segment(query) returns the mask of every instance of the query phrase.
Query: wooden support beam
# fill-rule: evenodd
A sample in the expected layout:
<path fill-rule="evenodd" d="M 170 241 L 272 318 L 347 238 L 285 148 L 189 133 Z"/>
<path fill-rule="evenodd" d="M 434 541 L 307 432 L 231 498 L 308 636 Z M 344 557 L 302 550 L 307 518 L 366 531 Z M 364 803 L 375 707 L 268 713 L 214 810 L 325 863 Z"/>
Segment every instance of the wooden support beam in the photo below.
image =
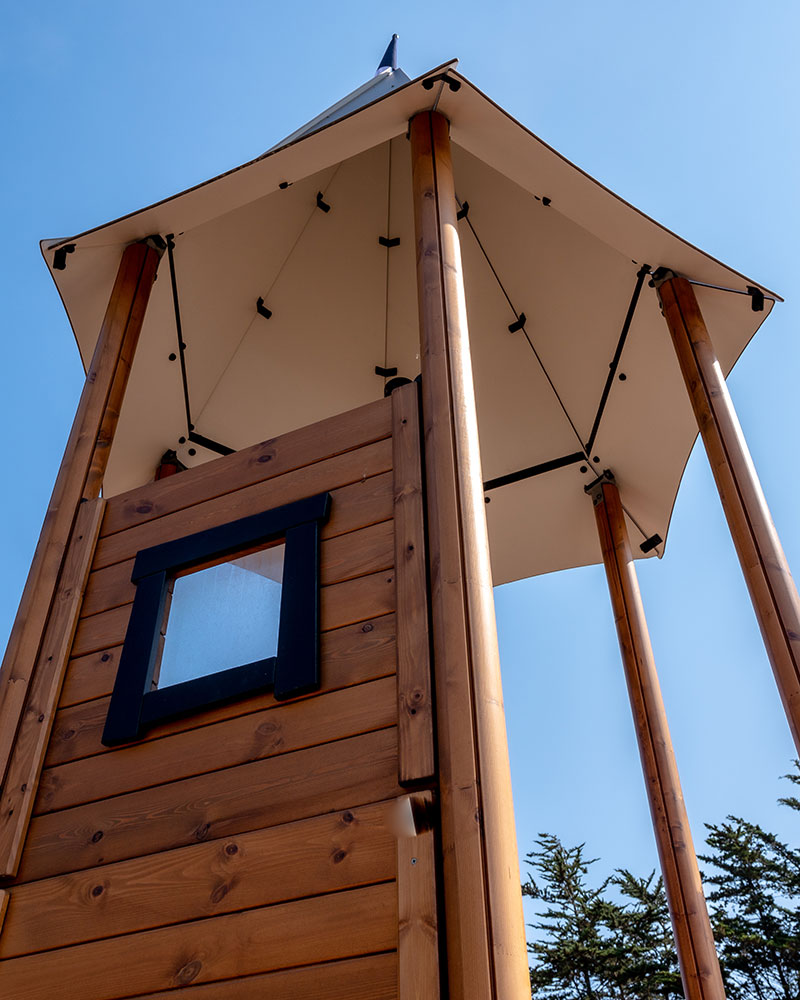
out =
<path fill-rule="evenodd" d="M 11 753 L 0 800 L 0 877 L 12 877 L 17 872 L 73 640 L 106 501 L 99 498 L 80 505 L 67 552 L 60 575 L 37 662 L 29 687 L 23 715 Z"/>
<path fill-rule="evenodd" d="M 394 554 L 397 620 L 400 624 L 397 633 L 397 684 L 398 706 L 399 783 L 406 784 L 427 780 L 435 774 L 433 734 L 433 703 L 430 664 L 423 493 L 420 457 L 419 397 L 417 383 L 411 383 L 392 392 L 393 433 L 393 470 Z"/>
<path fill-rule="evenodd" d="M 0 673 L 0 782 L 4 778 L 54 596 L 59 575 L 81 497 L 97 495 L 108 453 L 108 444 L 117 420 L 106 411 L 119 408 L 130 362 L 156 272 L 160 253 L 146 242 L 127 246 L 124 252 L 48 508 Z M 124 348 L 127 360 L 119 365 Z"/>
<path fill-rule="evenodd" d="M 690 282 L 679 276 L 671 276 L 659 286 L 658 293 L 709 460 L 796 747 L 800 754 L 800 599 L 768 507 L 711 340 Z"/>
<path fill-rule="evenodd" d="M 724 1000 L 725 994 L 677 769 L 618 489 L 613 481 L 607 480 L 597 484 L 592 493 L 597 524 L 652 818 L 680 965 L 686 1000 Z"/>
<path fill-rule="evenodd" d="M 469 344 L 448 123 L 439 113 L 423 112 L 410 121 L 422 367 L 422 389 L 430 558 L 431 589 L 449 990 L 452 997 L 518 999 L 530 994 L 504 716 L 500 679 Z"/>

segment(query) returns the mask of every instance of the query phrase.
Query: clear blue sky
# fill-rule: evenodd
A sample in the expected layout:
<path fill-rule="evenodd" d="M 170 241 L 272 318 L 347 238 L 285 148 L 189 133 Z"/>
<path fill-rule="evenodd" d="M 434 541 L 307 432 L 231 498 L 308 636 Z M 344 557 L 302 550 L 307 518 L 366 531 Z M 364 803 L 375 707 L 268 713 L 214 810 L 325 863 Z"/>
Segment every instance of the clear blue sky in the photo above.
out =
<path fill-rule="evenodd" d="M 371 75 L 393 31 L 400 32 L 400 65 L 412 76 L 457 55 L 461 71 L 523 123 L 619 194 L 695 244 L 784 295 L 729 380 L 790 563 L 800 574 L 798 339 L 799 140 L 797 123 L 799 6 L 790 0 L 757 7 L 734 0 L 681 0 L 662 7 L 622 2 L 366 3 L 282 5 L 231 0 L 227 3 L 141 0 L 134 4 L 40 1 L 6 6 L 0 49 L 4 142 L 0 166 L 3 217 L 0 403 L 6 429 L 2 503 L 3 569 L 0 584 L 0 639 L 7 637 L 81 386 L 82 372 L 66 318 L 39 254 L 38 239 L 71 235 L 186 188 L 258 154 Z M 496 591 L 520 849 L 528 850 L 537 831 L 553 831 L 613 864 L 644 870 L 655 866 L 655 853 L 604 577 L 596 567 L 509 585 Z M 737 811 L 797 839 L 774 800 L 794 752 L 703 453 L 696 449 L 686 471 L 663 561 L 642 565 L 640 576 L 691 821 L 698 838 L 703 824 Z"/>

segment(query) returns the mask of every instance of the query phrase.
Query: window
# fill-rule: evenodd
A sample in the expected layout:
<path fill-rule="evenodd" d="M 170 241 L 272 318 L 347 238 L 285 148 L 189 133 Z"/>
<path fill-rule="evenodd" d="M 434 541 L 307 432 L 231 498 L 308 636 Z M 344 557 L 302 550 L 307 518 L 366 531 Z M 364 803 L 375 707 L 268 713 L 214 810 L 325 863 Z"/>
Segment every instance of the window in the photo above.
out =
<path fill-rule="evenodd" d="M 137 739 L 143 730 L 161 721 L 271 688 L 279 700 L 294 697 L 319 687 L 319 532 L 330 511 L 330 494 L 324 493 L 138 552 L 132 576 L 137 589 L 102 739 L 108 747 Z"/>

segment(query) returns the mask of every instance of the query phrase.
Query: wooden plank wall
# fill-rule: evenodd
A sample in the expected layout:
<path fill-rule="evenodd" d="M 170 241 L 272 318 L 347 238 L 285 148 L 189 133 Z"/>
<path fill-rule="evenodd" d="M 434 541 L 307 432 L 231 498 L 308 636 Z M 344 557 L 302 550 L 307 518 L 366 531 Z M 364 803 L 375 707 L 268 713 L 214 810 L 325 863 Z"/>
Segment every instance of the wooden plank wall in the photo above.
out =
<path fill-rule="evenodd" d="M 426 632 L 415 640 L 421 666 L 404 666 L 412 692 L 398 691 L 394 509 L 399 505 L 407 563 L 398 585 L 417 628 L 428 628 L 418 559 L 424 560 L 420 490 L 393 474 L 393 426 L 416 421 L 416 386 L 394 400 L 384 400 L 108 500 L 16 880 L 5 886 L 8 904 L 0 941 L 0 995 L 22 1000 L 116 1000 L 123 997 L 262 997 L 438 997 L 435 879 L 431 832 L 398 842 L 395 814 L 407 781 L 433 785 L 432 746 L 398 745 L 398 705 L 414 703 L 423 719 L 431 718 Z M 159 726 L 134 745 L 109 750 L 100 741 L 134 593 L 129 574 L 137 550 L 323 491 L 332 492 L 332 514 L 322 533 L 322 687 L 311 696 L 282 704 L 266 693 Z M 424 983 L 416 970 L 407 990 L 397 983 L 419 965 L 421 939 L 426 952 Z M 414 476 L 408 443 L 404 445 L 403 476 Z M 417 958 L 402 955 L 404 939 L 412 941 Z M 406 869 L 416 881 L 402 883 Z"/>

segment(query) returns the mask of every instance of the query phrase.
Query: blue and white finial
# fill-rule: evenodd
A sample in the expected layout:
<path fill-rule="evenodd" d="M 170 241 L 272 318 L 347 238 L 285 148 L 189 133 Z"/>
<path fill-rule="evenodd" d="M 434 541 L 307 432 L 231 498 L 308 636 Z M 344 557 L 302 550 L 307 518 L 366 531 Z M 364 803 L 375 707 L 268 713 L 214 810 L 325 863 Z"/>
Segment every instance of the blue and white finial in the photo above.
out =
<path fill-rule="evenodd" d="M 387 71 L 397 71 L 397 41 L 399 36 L 395 32 L 386 50 L 376 71 L 375 77 Z"/>

